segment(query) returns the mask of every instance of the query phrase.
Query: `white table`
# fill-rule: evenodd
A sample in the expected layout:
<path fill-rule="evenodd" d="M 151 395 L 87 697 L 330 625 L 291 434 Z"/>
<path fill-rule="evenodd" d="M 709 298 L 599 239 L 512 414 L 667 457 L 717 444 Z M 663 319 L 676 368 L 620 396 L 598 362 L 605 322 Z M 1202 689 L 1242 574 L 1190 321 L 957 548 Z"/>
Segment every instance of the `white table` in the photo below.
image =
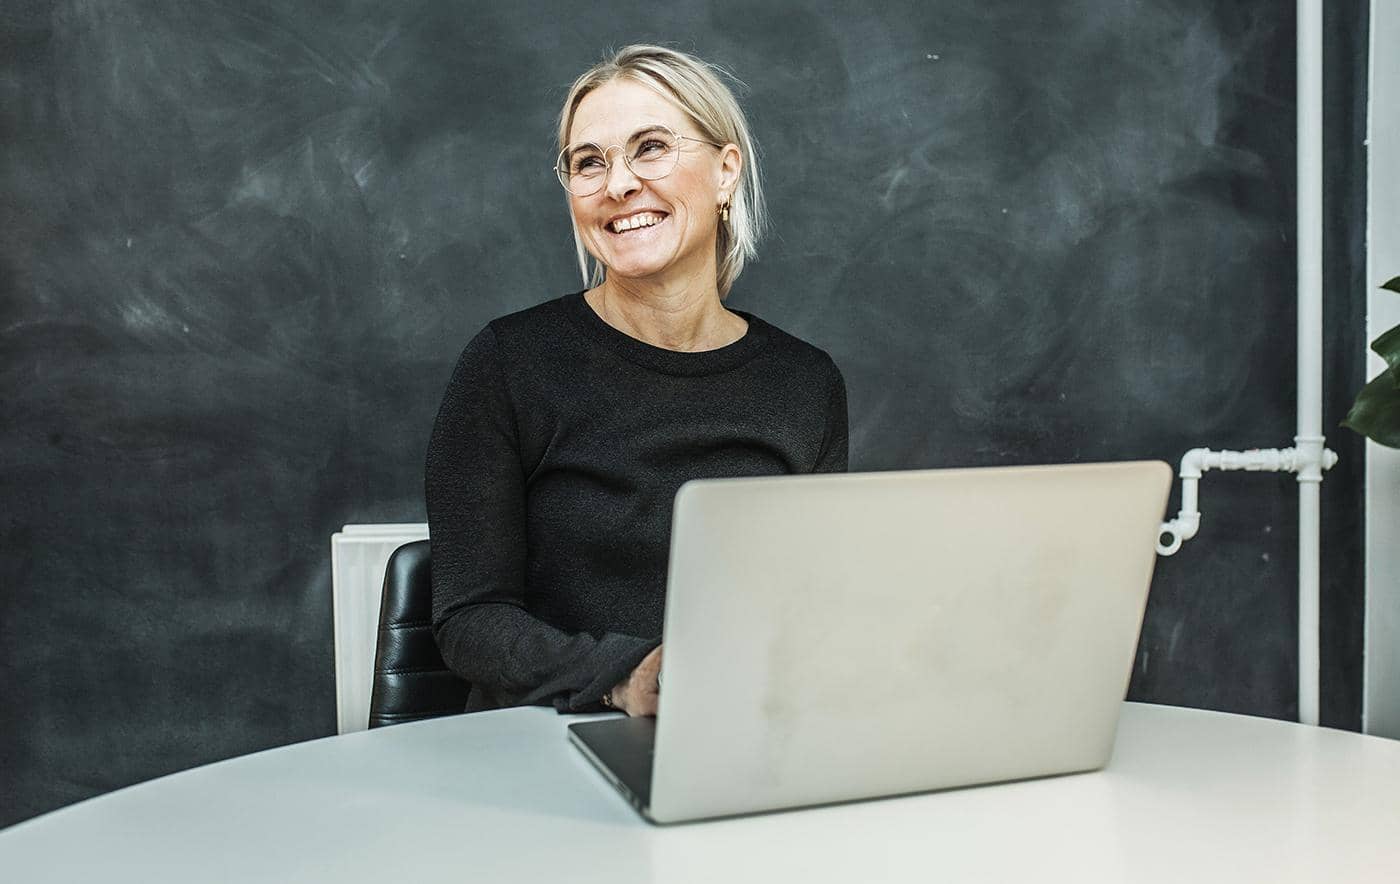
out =
<path fill-rule="evenodd" d="M 18 882 L 414 882 L 766 882 L 993 881 L 1236 882 L 1400 882 L 1400 742 L 1262 719 L 1158 706 L 1125 704 L 1113 761 L 1101 772 L 711 822 L 656 828 L 639 818 L 565 740 L 566 718 L 542 707 L 459 716 L 311 741 L 186 771 L 77 804 L 0 832 L 0 879 Z"/>

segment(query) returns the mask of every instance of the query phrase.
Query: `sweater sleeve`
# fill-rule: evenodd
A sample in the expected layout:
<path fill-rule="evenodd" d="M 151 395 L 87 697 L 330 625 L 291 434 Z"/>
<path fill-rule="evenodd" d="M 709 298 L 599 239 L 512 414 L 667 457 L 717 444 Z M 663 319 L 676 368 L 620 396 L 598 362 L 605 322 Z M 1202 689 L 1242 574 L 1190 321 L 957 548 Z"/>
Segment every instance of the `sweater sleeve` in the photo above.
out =
<path fill-rule="evenodd" d="M 561 711 L 600 709 L 602 695 L 625 677 L 658 641 L 614 633 L 569 634 L 532 615 L 526 608 L 526 487 L 514 408 L 505 381 L 494 331 L 488 324 L 466 347 L 458 362 L 437 415 L 427 453 L 425 493 L 430 535 L 433 632 L 447 666 L 500 705 L 552 704 Z"/>
<path fill-rule="evenodd" d="M 822 449 L 813 471 L 813 473 L 848 472 L 849 445 L 847 393 L 843 375 L 833 361 L 832 366 L 833 375 L 828 396 L 825 429 Z"/>

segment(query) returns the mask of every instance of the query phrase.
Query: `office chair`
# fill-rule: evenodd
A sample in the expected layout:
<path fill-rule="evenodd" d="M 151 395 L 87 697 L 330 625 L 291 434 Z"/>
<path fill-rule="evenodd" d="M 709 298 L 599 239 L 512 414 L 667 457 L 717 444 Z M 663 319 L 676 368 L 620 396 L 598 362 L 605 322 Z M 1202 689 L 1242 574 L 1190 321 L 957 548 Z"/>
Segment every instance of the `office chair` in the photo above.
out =
<path fill-rule="evenodd" d="M 396 549 L 387 563 L 382 595 L 369 717 L 370 728 L 463 712 L 470 685 L 448 669 L 441 656 L 431 629 L 431 593 L 429 540 L 406 543 Z"/>

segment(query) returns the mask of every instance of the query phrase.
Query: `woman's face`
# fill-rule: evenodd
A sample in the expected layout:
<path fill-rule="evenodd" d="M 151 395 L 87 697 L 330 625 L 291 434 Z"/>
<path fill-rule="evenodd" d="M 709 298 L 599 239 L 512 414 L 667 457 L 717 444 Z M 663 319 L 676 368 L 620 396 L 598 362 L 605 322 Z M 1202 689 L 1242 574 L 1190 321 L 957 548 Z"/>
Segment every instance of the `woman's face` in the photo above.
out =
<path fill-rule="evenodd" d="M 623 150 L 609 146 L 627 144 L 631 135 L 650 124 L 662 124 L 682 135 L 698 138 L 702 135 L 678 106 L 645 85 L 621 79 L 596 88 L 582 99 L 573 116 L 568 145 L 590 142 L 604 148 L 611 163 L 602 189 L 588 197 L 568 196 L 575 225 L 587 250 L 607 268 L 609 277 L 657 281 L 674 277 L 689 278 L 714 266 L 719 205 L 732 195 L 741 163 L 738 148 L 732 144 L 719 149 L 702 141 L 682 140 L 676 168 L 662 179 L 646 180 L 635 177 L 621 157 Z M 659 223 L 618 232 L 613 225 L 620 220 L 644 214 L 660 218 Z"/>

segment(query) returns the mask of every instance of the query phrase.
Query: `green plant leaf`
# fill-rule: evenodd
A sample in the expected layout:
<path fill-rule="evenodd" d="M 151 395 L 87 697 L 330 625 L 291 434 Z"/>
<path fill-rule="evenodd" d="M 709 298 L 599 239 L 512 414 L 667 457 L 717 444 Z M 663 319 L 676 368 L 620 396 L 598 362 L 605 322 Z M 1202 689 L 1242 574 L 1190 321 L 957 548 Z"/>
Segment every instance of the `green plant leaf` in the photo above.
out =
<path fill-rule="evenodd" d="M 1400 366 L 1400 326 L 1396 326 L 1384 333 L 1372 342 L 1371 349 L 1385 360 L 1389 368 L 1393 370 Z M 1400 385 L 1400 375 L 1396 375 L 1396 382 Z"/>
<path fill-rule="evenodd" d="M 1400 276 L 1398 276 L 1393 278 L 1381 285 L 1381 288 L 1400 293 Z"/>
<path fill-rule="evenodd" d="M 1400 449 L 1400 385 L 1400 379 L 1395 368 L 1389 368 L 1370 382 L 1359 392 L 1353 405 L 1342 424 L 1384 446 Z"/>

